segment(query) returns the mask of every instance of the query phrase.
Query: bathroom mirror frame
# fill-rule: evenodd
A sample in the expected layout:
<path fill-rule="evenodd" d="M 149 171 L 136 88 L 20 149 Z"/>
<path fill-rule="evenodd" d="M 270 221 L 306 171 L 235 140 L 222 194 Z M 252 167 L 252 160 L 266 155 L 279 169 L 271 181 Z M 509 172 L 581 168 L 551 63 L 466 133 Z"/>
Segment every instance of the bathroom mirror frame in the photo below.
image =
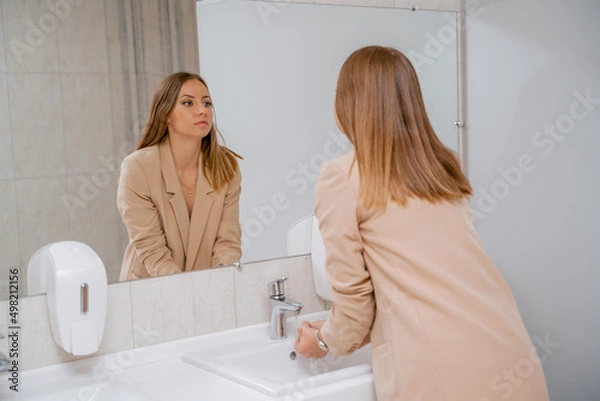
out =
<path fill-rule="evenodd" d="M 456 31 L 457 67 L 457 103 L 458 127 L 457 131 L 458 147 L 458 152 L 464 169 L 466 169 L 466 153 L 463 124 L 465 114 L 463 105 L 464 101 L 463 54 L 463 20 L 460 0 L 427 0 L 411 2 L 403 0 L 388 0 L 378 1 L 376 5 L 368 0 L 362 1 L 351 0 L 329 1 L 331 2 L 317 0 L 308 4 L 317 6 L 322 5 L 327 5 L 381 8 L 390 8 L 419 11 L 431 11 L 456 12 L 456 23 L 454 27 Z M 127 111 L 133 113 L 133 118 L 134 124 L 126 128 L 129 130 L 140 130 L 144 122 L 143 112 L 149 107 L 141 103 L 148 102 L 157 83 L 163 78 L 158 71 L 148 71 L 144 74 L 139 74 L 134 82 L 129 83 L 134 91 L 144 92 L 138 110 L 127 109 Z M 26 293 L 23 290 L 26 285 L 25 268 L 28 260 L 22 253 L 15 258 L 8 258 L 8 262 L 4 259 L 0 279 L 0 300 L 7 298 L 8 285 L 9 281 L 9 272 L 16 267 L 20 267 L 21 277 L 20 281 L 21 289 L 20 294 L 25 297 Z M 0 106 L 3 105 L 2 92 L 4 88 L 8 94 L 8 84 L 6 80 L 6 75 L 12 73 L 18 74 L 20 71 L 11 71 L 6 61 L 1 60 L 7 56 L 10 50 L 9 41 L 15 38 L 9 36 L 6 31 L 1 31 L 4 37 L 0 36 L 0 78 L 4 75 L 4 81 L 0 79 Z M 131 151 L 132 147 L 135 142 L 135 138 L 131 138 L 119 143 L 115 142 L 112 146 L 112 153 L 105 153 L 105 168 L 111 172 L 119 164 L 118 161 Z M 19 227 L 17 216 L 9 217 L 5 217 L 2 221 L 2 239 L 7 241 L 4 242 L 4 248 L 0 248 L 4 256 L 4 252 L 11 247 L 19 248 L 19 240 L 20 234 L 16 231 L 10 231 L 15 227 Z M 15 214 L 25 211 L 25 208 L 29 203 L 25 201 L 18 201 L 17 192 L 15 189 L 16 185 L 13 183 L 12 192 L 8 191 L 14 198 L 4 202 L 0 202 L 1 205 L 6 206 L 15 210 Z M 113 201 L 112 195 L 114 191 L 109 184 L 104 183 L 99 188 L 96 184 L 96 189 L 101 189 L 93 197 L 109 203 Z M 61 184 L 60 190 L 46 186 L 41 188 L 47 188 L 50 195 L 56 195 L 57 191 L 62 191 L 66 192 L 64 188 L 80 185 L 84 185 L 74 179 L 79 177 L 79 175 L 74 175 L 71 180 Z M 25 186 L 21 186 L 21 192 L 26 195 L 35 196 L 44 198 L 45 193 L 40 193 L 38 188 L 32 189 Z M 61 26 L 59 25 L 56 32 L 49 34 L 47 40 L 56 39 L 56 43 L 51 46 L 58 46 L 60 51 L 60 45 L 59 41 L 66 37 L 60 34 Z M 125 31 L 130 35 L 130 43 L 139 45 L 139 38 L 136 39 L 135 27 L 126 27 Z M 73 46 L 71 42 L 66 42 L 62 50 L 66 52 L 78 52 L 83 46 Z M 8 131 L 10 136 L 10 125 L 7 130 L 5 125 L 0 124 L 0 144 L 7 144 L 6 139 L 1 137 Z M 116 49 L 123 53 L 120 55 L 122 64 L 132 63 L 131 56 L 123 51 L 123 49 Z M 89 244 L 86 239 L 72 238 L 65 237 L 61 232 L 56 237 L 55 241 L 71 239 L 72 240 L 82 240 Z M 47 51 L 36 48 L 33 54 L 37 57 L 42 57 L 46 56 Z M 92 216 L 88 215 L 84 216 L 86 220 L 83 225 L 89 228 L 93 225 Z M 63 78 L 63 82 L 59 76 L 58 83 L 55 82 L 52 84 L 60 89 L 64 89 L 64 80 L 70 77 Z M 116 267 L 114 261 L 109 261 L 104 264 L 118 271 L 120 267 L 120 262 Z M 0 8 L 0 19 L 6 22 L 7 16 L 6 6 L 4 10 Z M 47 14 L 36 14 L 33 20 L 36 22 L 49 14 L 48 10 L 43 10 Z M 0 177 L 0 186 L 4 190 L 6 188 L 7 177 Z M 111 80 L 108 84 L 111 90 L 122 83 Z M 107 110 L 100 110 L 103 112 L 108 112 L 115 113 L 114 107 L 109 106 Z M 33 215 L 46 212 L 49 210 L 37 211 L 28 211 Z M 35 229 L 52 231 L 50 227 L 37 227 Z M 31 254 L 44 245 L 49 242 L 46 242 L 31 250 Z M 271 258 L 253 260 L 245 260 L 246 263 L 262 260 L 273 259 Z M 106 235 L 101 224 L 101 228 L 97 229 L 102 235 Z M 76 15 L 76 6 L 72 5 L 72 15 Z M 122 239 L 124 230 L 121 226 L 121 232 L 117 235 Z M 4 115 L 0 115 L 0 119 L 11 120 Z M 193 28 L 194 36 L 197 32 L 197 28 L 194 24 Z M 107 36 L 111 36 L 107 26 L 105 29 Z M 160 4 L 160 0 L 155 0 L 160 7 L 167 7 Z M 76 59 L 78 54 L 73 54 L 70 59 Z M 43 85 L 45 81 L 42 81 L 32 84 Z M 10 145 L 10 137 L 7 143 L 15 150 L 14 144 Z M 114 2 L 127 3 L 126 1 L 114 0 Z M 145 10 L 141 10 L 139 15 L 144 15 Z M 54 112 L 65 112 L 54 108 Z M 266 4 L 270 3 L 262 1 L 256 3 Z M 105 188 L 109 194 L 102 194 Z M 151 63 L 146 62 L 146 68 L 148 68 Z M 91 72 L 89 76 L 93 78 L 94 72 Z M 63 213 L 58 216 L 51 216 L 57 218 L 65 214 Z M 105 207 L 114 206 L 114 202 Z M 109 280 L 109 284 L 116 282 L 113 280 Z M 119 24 L 124 23 L 121 17 Z M 9 105 L 7 98 L 6 103 L 7 109 Z M 190 67 L 182 67 L 190 71 Z M 73 148 L 77 144 L 69 144 Z M 115 178 L 113 173 L 109 178 Z M 17 23 L 12 20 L 11 25 Z M 86 176 L 91 179 L 91 174 Z M 110 92 L 108 96 L 114 96 Z M 94 122 L 98 123 L 98 117 Z M 61 130 L 68 127 L 60 127 Z M 199 56 L 196 54 L 196 61 Z M 62 23 L 58 17 L 58 22 Z M 197 41 L 195 47 L 198 48 Z M 38 126 L 38 128 L 43 128 L 43 126 Z M 192 18 L 196 19 L 195 14 Z M 189 28 L 187 32 L 192 31 Z M 58 74 L 59 70 L 54 72 Z M 109 14 L 107 10 L 107 18 Z M 118 18 L 114 14 L 113 17 Z M 183 63 L 182 65 L 190 65 Z"/>

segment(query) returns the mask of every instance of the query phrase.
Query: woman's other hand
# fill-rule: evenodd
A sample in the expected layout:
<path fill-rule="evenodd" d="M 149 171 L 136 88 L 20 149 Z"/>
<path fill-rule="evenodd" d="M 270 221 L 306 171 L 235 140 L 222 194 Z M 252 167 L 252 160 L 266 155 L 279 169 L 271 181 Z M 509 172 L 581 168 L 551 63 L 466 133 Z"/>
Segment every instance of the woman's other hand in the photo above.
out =
<path fill-rule="evenodd" d="M 321 358 L 327 355 L 327 351 L 322 350 L 317 344 L 315 334 L 317 327 L 313 326 L 314 324 L 322 325 L 324 321 L 317 321 L 312 325 L 307 322 L 303 322 L 301 328 L 298 329 L 298 333 L 295 345 L 295 350 L 307 358 L 312 358 L 316 359 Z"/>
<path fill-rule="evenodd" d="M 322 327 L 326 320 L 319 320 L 311 323 L 310 324 L 311 327 L 316 329 L 320 329 Z"/>

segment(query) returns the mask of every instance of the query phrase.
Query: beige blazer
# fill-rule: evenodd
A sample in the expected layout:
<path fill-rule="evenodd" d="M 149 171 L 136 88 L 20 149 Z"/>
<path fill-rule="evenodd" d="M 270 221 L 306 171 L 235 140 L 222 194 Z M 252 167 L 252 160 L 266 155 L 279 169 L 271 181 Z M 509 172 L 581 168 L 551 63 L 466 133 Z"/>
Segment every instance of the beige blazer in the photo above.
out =
<path fill-rule="evenodd" d="M 334 354 L 350 354 L 370 337 L 372 344 L 372 359 L 377 401 L 548 401 L 548 396 L 542 367 L 509 288 L 501 275 L 487 256 L 475 230 L 468 200 L 433 204 L 413 198 L 405 207 L 390 203 L 385 211 L 378 214 L 364 210 L 357 204 L 359 177 L 356 165 L 350 170 L 354 152 L 323 165 L 316 189 L 315 211 L 326 248 L 326 270 L 331 283 L 334 304 L 320 334 Z"/>
<path fill-rule="evenodd" d="M 138 150 L 126 157 L 122 163 L 117 195 L 117 205 L 129 235 L 129 241 L 123 260 L 119 280 L 123 280 L 162 275 L 207 268 L 221 264 L 231 264 L 241 259 L 241 230 L 239 220 L 239 199 L 241 191 L 241 173 L 237 174 L 227 186 L 218 193 L 211 187 L 199 168 L 195 199 L 190 218 L 175 168 L 175 164 L 167 138 L 159 144 Z"/>

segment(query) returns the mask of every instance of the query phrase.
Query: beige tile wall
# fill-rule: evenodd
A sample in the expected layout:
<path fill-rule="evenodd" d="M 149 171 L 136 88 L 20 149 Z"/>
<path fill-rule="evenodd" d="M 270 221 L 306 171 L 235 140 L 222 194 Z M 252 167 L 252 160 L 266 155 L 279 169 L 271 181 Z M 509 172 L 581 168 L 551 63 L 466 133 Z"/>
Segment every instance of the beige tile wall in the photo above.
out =
<path fill-rule="evenodd" d="M 99 351 L 91 356 L 96 356 L 130 349 L 268 321 L 270 317 L 267 283 L 287 275 L 286 289 L 289 297 L 305 304 L 302 314 L 325 310 L 325 302 L 315 294 L 310 259 L 307 255 L 248 264 L 238 271 L 233 267 L 219 268 L 163 277 L 113 284 L 108 287 L 108 311 L 104 334 Z M 48 316 L 46 295 L 23 298 L 18 306 L 21 325 L 20 357 L 19 362 L 22 370 L 30 370 L 83 358 L 68 354 L 55 344 L 52 335 Z M 8 302 L 4 301 L 0 303 L 0 333 L 5 335 Z M 0 351 L 6 351 L 6 340 L 1 340 Z"/>

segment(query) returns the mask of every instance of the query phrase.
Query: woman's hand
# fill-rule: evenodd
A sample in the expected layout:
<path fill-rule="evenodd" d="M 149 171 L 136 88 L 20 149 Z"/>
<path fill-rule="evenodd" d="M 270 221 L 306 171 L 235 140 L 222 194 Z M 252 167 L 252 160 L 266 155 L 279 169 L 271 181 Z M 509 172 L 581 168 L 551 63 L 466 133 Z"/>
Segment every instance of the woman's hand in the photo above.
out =
<path fill-rule="evenodd" d="M 307 322 L 303 322 L 301 327 L 298 331 L 295 346 L 295 350 L 307 358 L 315 358 L 313 359 L 321 358 L 327 355 L 327 351 L 322 350 L 317 344 L 315 336 L 316 330 L 321 327 L 324 321 L 317 321 L 312 325 Z"/>

